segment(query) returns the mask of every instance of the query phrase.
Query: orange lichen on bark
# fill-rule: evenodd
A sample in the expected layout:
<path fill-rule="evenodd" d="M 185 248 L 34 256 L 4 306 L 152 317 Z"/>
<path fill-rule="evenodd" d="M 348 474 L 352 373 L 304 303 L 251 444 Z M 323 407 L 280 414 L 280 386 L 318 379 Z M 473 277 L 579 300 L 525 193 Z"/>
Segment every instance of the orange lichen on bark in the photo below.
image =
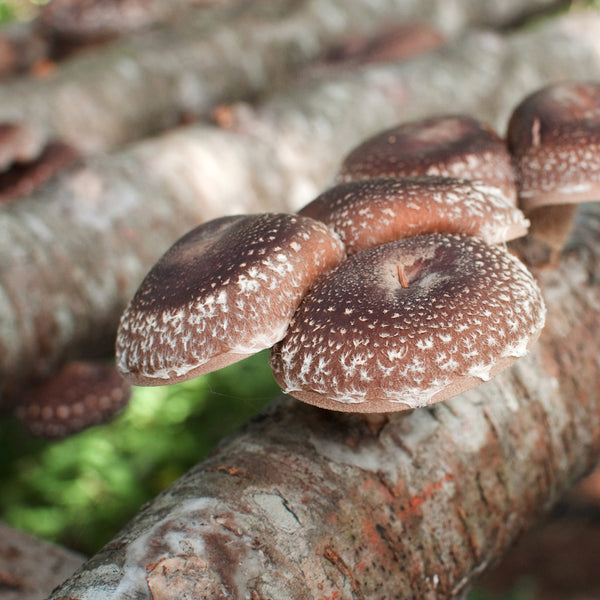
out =
<path fill-rule="evenodd" d="M 205 469 L 207 471 L 218 472 L 222 472 L 233 476 L 242 477 L 248 477 L 248 473 L 242 469 L 234 466 L 220 465 L 218 466 Z"/>
<path fill-rule="evenodd" d="M 336 590 L 330 594 L 326 596 L 322 596 L 317 599 L 318 600 L 337 600 L 341 599 L 341 594 Z"/>
<path fill-rule="evenodd" d="M 442 479 L 432 482 L 426 482 L 423 487 L 422 491 L 408 497 L 407 501 L 400 506 L 400 510 L 402 514 L 414 516 L 419 516 L 421 513 L 420 506 L 426 501 L 432 498 L 437 492 L 441 490 L 444 484 L 454 480 L 454 474 L 447 473 Z"/>

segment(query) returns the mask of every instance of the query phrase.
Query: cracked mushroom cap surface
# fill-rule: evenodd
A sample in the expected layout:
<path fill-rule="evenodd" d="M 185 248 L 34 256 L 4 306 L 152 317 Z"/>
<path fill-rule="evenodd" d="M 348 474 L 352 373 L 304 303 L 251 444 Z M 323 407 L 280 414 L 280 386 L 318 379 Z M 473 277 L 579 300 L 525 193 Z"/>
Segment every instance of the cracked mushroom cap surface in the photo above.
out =
<path fill-rule="evenodd" d="M 276 379 L 283 390 L 298 399 L 320 407 L 339 411 L 373 413 L 406 410 L 444 400 L 493 377 L 525 353 L 532 342 L 539 336 L 545 320 L 545 309 L 539 288 L 523 264 L 499 246 L 490 246 L 478 239 L 463 235 L 433 234 L 408 238 L 366 250 L 350 257 L 315 285 L 302 302 L 284 339 L 272 348 L 271 365 Z"/>
<path fill-rule="evenodd" d="M 338 182 L 385 177 L 401 177 L 417 175 L 436 175 L 481 181 L 498 188 L 511 203 L 516 204 L 517 195 L 515 177 L 510 155 L 505 143 L 491 127 L 471 117 L 460 115 L 446 115 L 400 124 L 366 140 L 350 152 L 343 161 L 337 176 Z"/>
<path fill-rule="evenodd" d="M 372 179 L 342 183 L 327 190 L 302 209 L 299 214 L 322 221 L 338 233 L 350 254 L 384 243 L 410 236 L 428 233 L 463 233 L 478 237 L 490 244 L 502 243 L 527 234 L 529 222 L 522 213 L 496 188 L 480 182 L 435 176 L 415 176 L 402 178 Z"/>
<path fill-rule="evenodd" d="M 344 247 L 336 234 L 320 222 L 295 214 L 262 214 L 224 217 L 201 225 L 184 236 L 172 246 L 149 272 L 121 318 L 116 345 L 118 368 L 127 380 L 136 385 L 162 385 L 186 380 L 224 367 L 271 346 L 283 337 L 293 314 L 307 290 L 322 274 L 331 269 L 345 256 Z"/>
<path fill-rule="evenodd" d="M 37 436 L 49 438 L 59 438 L 74 434 L 86 428 L 108 421 L 127 405 L 131 395 L 130 385 L 124 380 L 112 364 L 95 361 L 73 361 L 68 363 L 33 389 L 30 393 L 26 394 L 24 402 L 15 409 L 15 413 L 29 431 Z"/>
<path fill-rule="evenodd" d="M 600 199 L 600 85 L 586 82 L 564 82 L 545 87 L 525 98 L 514 110 L 508 125 L 507 140 L 518 173 L 520 205 L 525 209 L 529 210 L 546 205 L 576 203 Z"/>

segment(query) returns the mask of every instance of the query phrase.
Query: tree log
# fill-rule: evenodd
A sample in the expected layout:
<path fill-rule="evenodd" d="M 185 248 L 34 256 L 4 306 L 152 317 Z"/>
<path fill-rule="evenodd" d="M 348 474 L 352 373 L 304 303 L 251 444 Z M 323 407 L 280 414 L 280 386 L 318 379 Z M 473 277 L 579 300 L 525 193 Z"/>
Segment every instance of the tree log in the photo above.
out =
<path fill-rule="evenodd" d="M 0 600 L 41 600 L 47 597 L 54 587 L 79 568 L 84 561 L 83 556 L 49 543 L 38 540 L 26 534 L 11 528 L 0 522 Z"/>
<path fill-rule="evenodd" d="M 498 377 L 447 402 L 391 417 L 376 435 L 359 416 L 322 411 L 287 398 L 258 418 L 140 511 L 128 526 L 52 596 L 50 600 L 205 598 L 332 598 L 382 600 L 397 598 L 449 599 L 461 596 L 475 577 L 494 561 L 576 481 L 595 465 L 600 449 L 600 372 L 597 359 L 600 316 L 600 209 L 591 205 L 579 219 L 571 247 L 556 270 L 538 273 L 548 308 L 547 326 L 531 352 Z"/>
<path fill-rule="evenodd" d="M 84 53 L 62 63 L 45 77 L 22 78 L 3 85 L 0 94 L 0 122 L 27 123 L 38 130 L 47 141 L 58 138 L 84 152 L 105 151 L 173 125 L 184 119 L 207 116 L 216 103 L 260 95 L 290 81 L 298 67 L 321 56 L 327 49 L 351 36 L 369 34 L 391 23 L 426 20 L 450 36 L 473 24 L 488 25 L 504 24 L 535 9 L 554 6 L 557 0 L 505 0 L 501 3 L 491 0 L 437 0 L 426 3 L 414 0 L 272 0 L 268 2 L 237 2 L 230 6 L 194 11 L 182 23 L 122 39 L 94 52 Z"/>
<path fill-rule="evenodd" d="M 568 77 L 589 79 L 600 77 L 600 58 L 596 47 L 600 34 L 600 14 L 576 15 L 540 29 L 504 37 L 492 33 L 470 34 L 445 49 L 396 65 L 378 65 L 289 91 L 253 110 L 244 104 L 233 109 L 231 131 L 203 125 L 192 126 L 134 146 L 115 155 L 92 158 L 40 192 L 0 211 L 0 372 L 0 406 L 8 407 L 17 402 L 22 384 L 44 376 L 65 360 L 111 353 L 118 317 L 147 270 L 174 240 L 198 223 L 228 213 L 297 210 L 326 186 L 343 154 L 365 137 L 396 122 L 448 111 L 467 112 L 504 129 L 509 112 L 526 93 L 548 82 Z"/>
<path fill-rule="evenodd" d="M 198 0 L 55 0 L 50 4 L 45 4 L 39 7 L 35 25 L 46 38 L 78 44 L 91 43 L 133 33 L 163 23 L 168 23 L 189 14 L 189 9 L 201 6 Z M 210 2 L 201 2 L 205 8 Z"/>

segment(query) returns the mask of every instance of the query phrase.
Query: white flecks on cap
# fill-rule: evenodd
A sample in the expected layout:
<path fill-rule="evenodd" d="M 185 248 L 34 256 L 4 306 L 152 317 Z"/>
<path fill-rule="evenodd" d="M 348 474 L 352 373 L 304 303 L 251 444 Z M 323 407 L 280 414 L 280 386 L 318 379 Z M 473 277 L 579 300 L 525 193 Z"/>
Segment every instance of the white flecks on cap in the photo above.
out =
<path fill-rule="evenodd" d="M 523 354 L 542 329 L 545 317 L 543 300 L 534 279 L 520 261 L 498 246 L 490 246 L 473 237 L 444 234 L 433 234 L 408 238 L 363 251 L 351 257 L 318 282 L 301 303 L 284 338 L 272 350 L 271 363 L 276 379 L 285 391 L 300 399 L 325 408 L 363 412 L 384 412 L 426 405 L 446 398 L 487 380 Z M 405 289 L 393 275 L 397 263 L 403 263 L 408 285 Z"/>
<path fill-rule="evenodd" d="M 493 186 L 480 182 L 438 176 L 414 176 L 402 178 L 384 178 L 355 181 L 340 184 L 326 191 L 302 209 L 299 214 L 320 220 L 337 232 L 351 254 L 379 244 L 410 236 L 428 233 L 462 233 L 476 236 L 491 244 L 502 243 L 526 234 L 529 223 L 520 210 Z"/>
<path fill-rule="evenodd" d="M 299 302 L 314 280 L 336 265 L 344 256 L 343 245 L 336 234 L 322 223 L 306 217 L 287 214 L 259 214 L 218 219 L 200 226 L 179 240 L 159 261 L 147 276 L 122 317 L 117 338 L 117 364 L 123 375 L 133 383 L 141 385 L 158 385 L 187 379 L 225 366 L 271 346 L 282 337 Z"/>
<path fill-rule="evenodd" d="M 510 203 L 515 204 L 517 198 L 515 176 L 510 155 L 503 140 L 487 125 L 465 115 L 444 115 L 412 122 L 404 123 L 374 136 L 356 147 L 343 161 L 338 174 L 339 182 L 382 177 L 402 177 L 418 175 L 439 175 L 486 182 L 500 191 Z"/>
<path fill-rule="evenodd" d="M 507 142 L 512 155 L 518 175 L 519 197 L 523 208 L 528 210 L 547 205 L 576 203 L 600 199 L 600 84 L 588 82 L 562 82 L 547 86 L 526 97 L 514 110 L 508 125 Z"/>

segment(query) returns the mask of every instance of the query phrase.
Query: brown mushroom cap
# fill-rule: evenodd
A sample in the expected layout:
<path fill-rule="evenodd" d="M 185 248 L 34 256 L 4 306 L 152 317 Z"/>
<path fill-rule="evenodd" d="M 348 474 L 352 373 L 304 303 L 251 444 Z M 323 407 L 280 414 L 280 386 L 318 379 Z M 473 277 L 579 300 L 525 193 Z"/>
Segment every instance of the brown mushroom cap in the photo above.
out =
<path fill-rule="evenodd" d="M 532 94 L 523 100 L 514 111 L 508 125 L 507 140 L 518 173 L 520 202 L 524 209 L 529 210 L 544 205 L 574 203 L 600 199 L 600 85 L 592 83 L 580 83 L 566 82 L 548 86 Z"/>
<path fill-rule="evenodd" d="M 444 400 L 491 378 L 524 354 L 543 328 L 545 309 L 540 292 L 532 276 L 518 260 L 499 246 L 490 246 L 473 237 L 447 234 L 433 234 L 408 238 L 366 250 L 350 257 L 317 283 L 305 297 L 294 317 L 285 338 L 272 348 L 271 365 L 277 381 L 284 391 L 305 402 L 333 410 L 370 413 L 406 410 Z"/>
<path fill-rule="evenodd" d="M 335 266 L 344 256 L 343 245 L 335 233 L 318 221 L 291 214 L 261 214 L 257 215 L 224 217 L 201 225 L 177 241 L 149 272 L 122 317 L 117 337 L 117 364 L 123 375 L 136 385 L 158 385 L 183 381 L 223 367 L 271 346 L 284 335 L 290 320 L 301 299 L 315 279 Z"/>
<path fill-rule="evenodd" d="M 32 193 L 69 166 L 73 164 L 79 157 L 78 150 L 60 141 L 56 141 L 47 144 L 37 157 L 28 162 L 23 161 L 15 164 L 9 169 L 5 171 L 0 171 L 0 204 L 7 204 L 16 199 Z"/>
<path fill-rule="evenodd" d="M 74 434 L 86 428 L 109 420 L 128 403 L 131 393 L 130 385 L 125 382 L 113 365 L 108 363 L 92 361 L 74 361 L 68 363 L 42 383 L 33 389 L 26 397 L 24 403 L 15 409 L 15 414 L 33 434 L 41 437 L 56 438 Z"/>
<path fill-rule="evenodd" d="M 471 117 L 448 115 L 401 124 L 372 137 L 358 146 L 344 159 L 338 174 L 338 182 L 383 177 L 402 177 L 416 175 L 437 175 L 482 181 L 499 189 L 509 201 L 516 203 L 516 183 L 510 155 L 503 140 L 488 126 Z"/>
<path fill-rule="evenodd" d="M 417 176 L 398 179 L 373 179 L 343 183 L 326 191 L 302 209 L 299 214 L 322 221 L 339 234 L 349 254 L 377 245 L 405 237 L 427 233 L 462 233 L 479 237 L 491 244 L 500 243 L 525 235 L 529 224 L 522 213 L 495 188 L 481 182 L 434 176 Z"/>

